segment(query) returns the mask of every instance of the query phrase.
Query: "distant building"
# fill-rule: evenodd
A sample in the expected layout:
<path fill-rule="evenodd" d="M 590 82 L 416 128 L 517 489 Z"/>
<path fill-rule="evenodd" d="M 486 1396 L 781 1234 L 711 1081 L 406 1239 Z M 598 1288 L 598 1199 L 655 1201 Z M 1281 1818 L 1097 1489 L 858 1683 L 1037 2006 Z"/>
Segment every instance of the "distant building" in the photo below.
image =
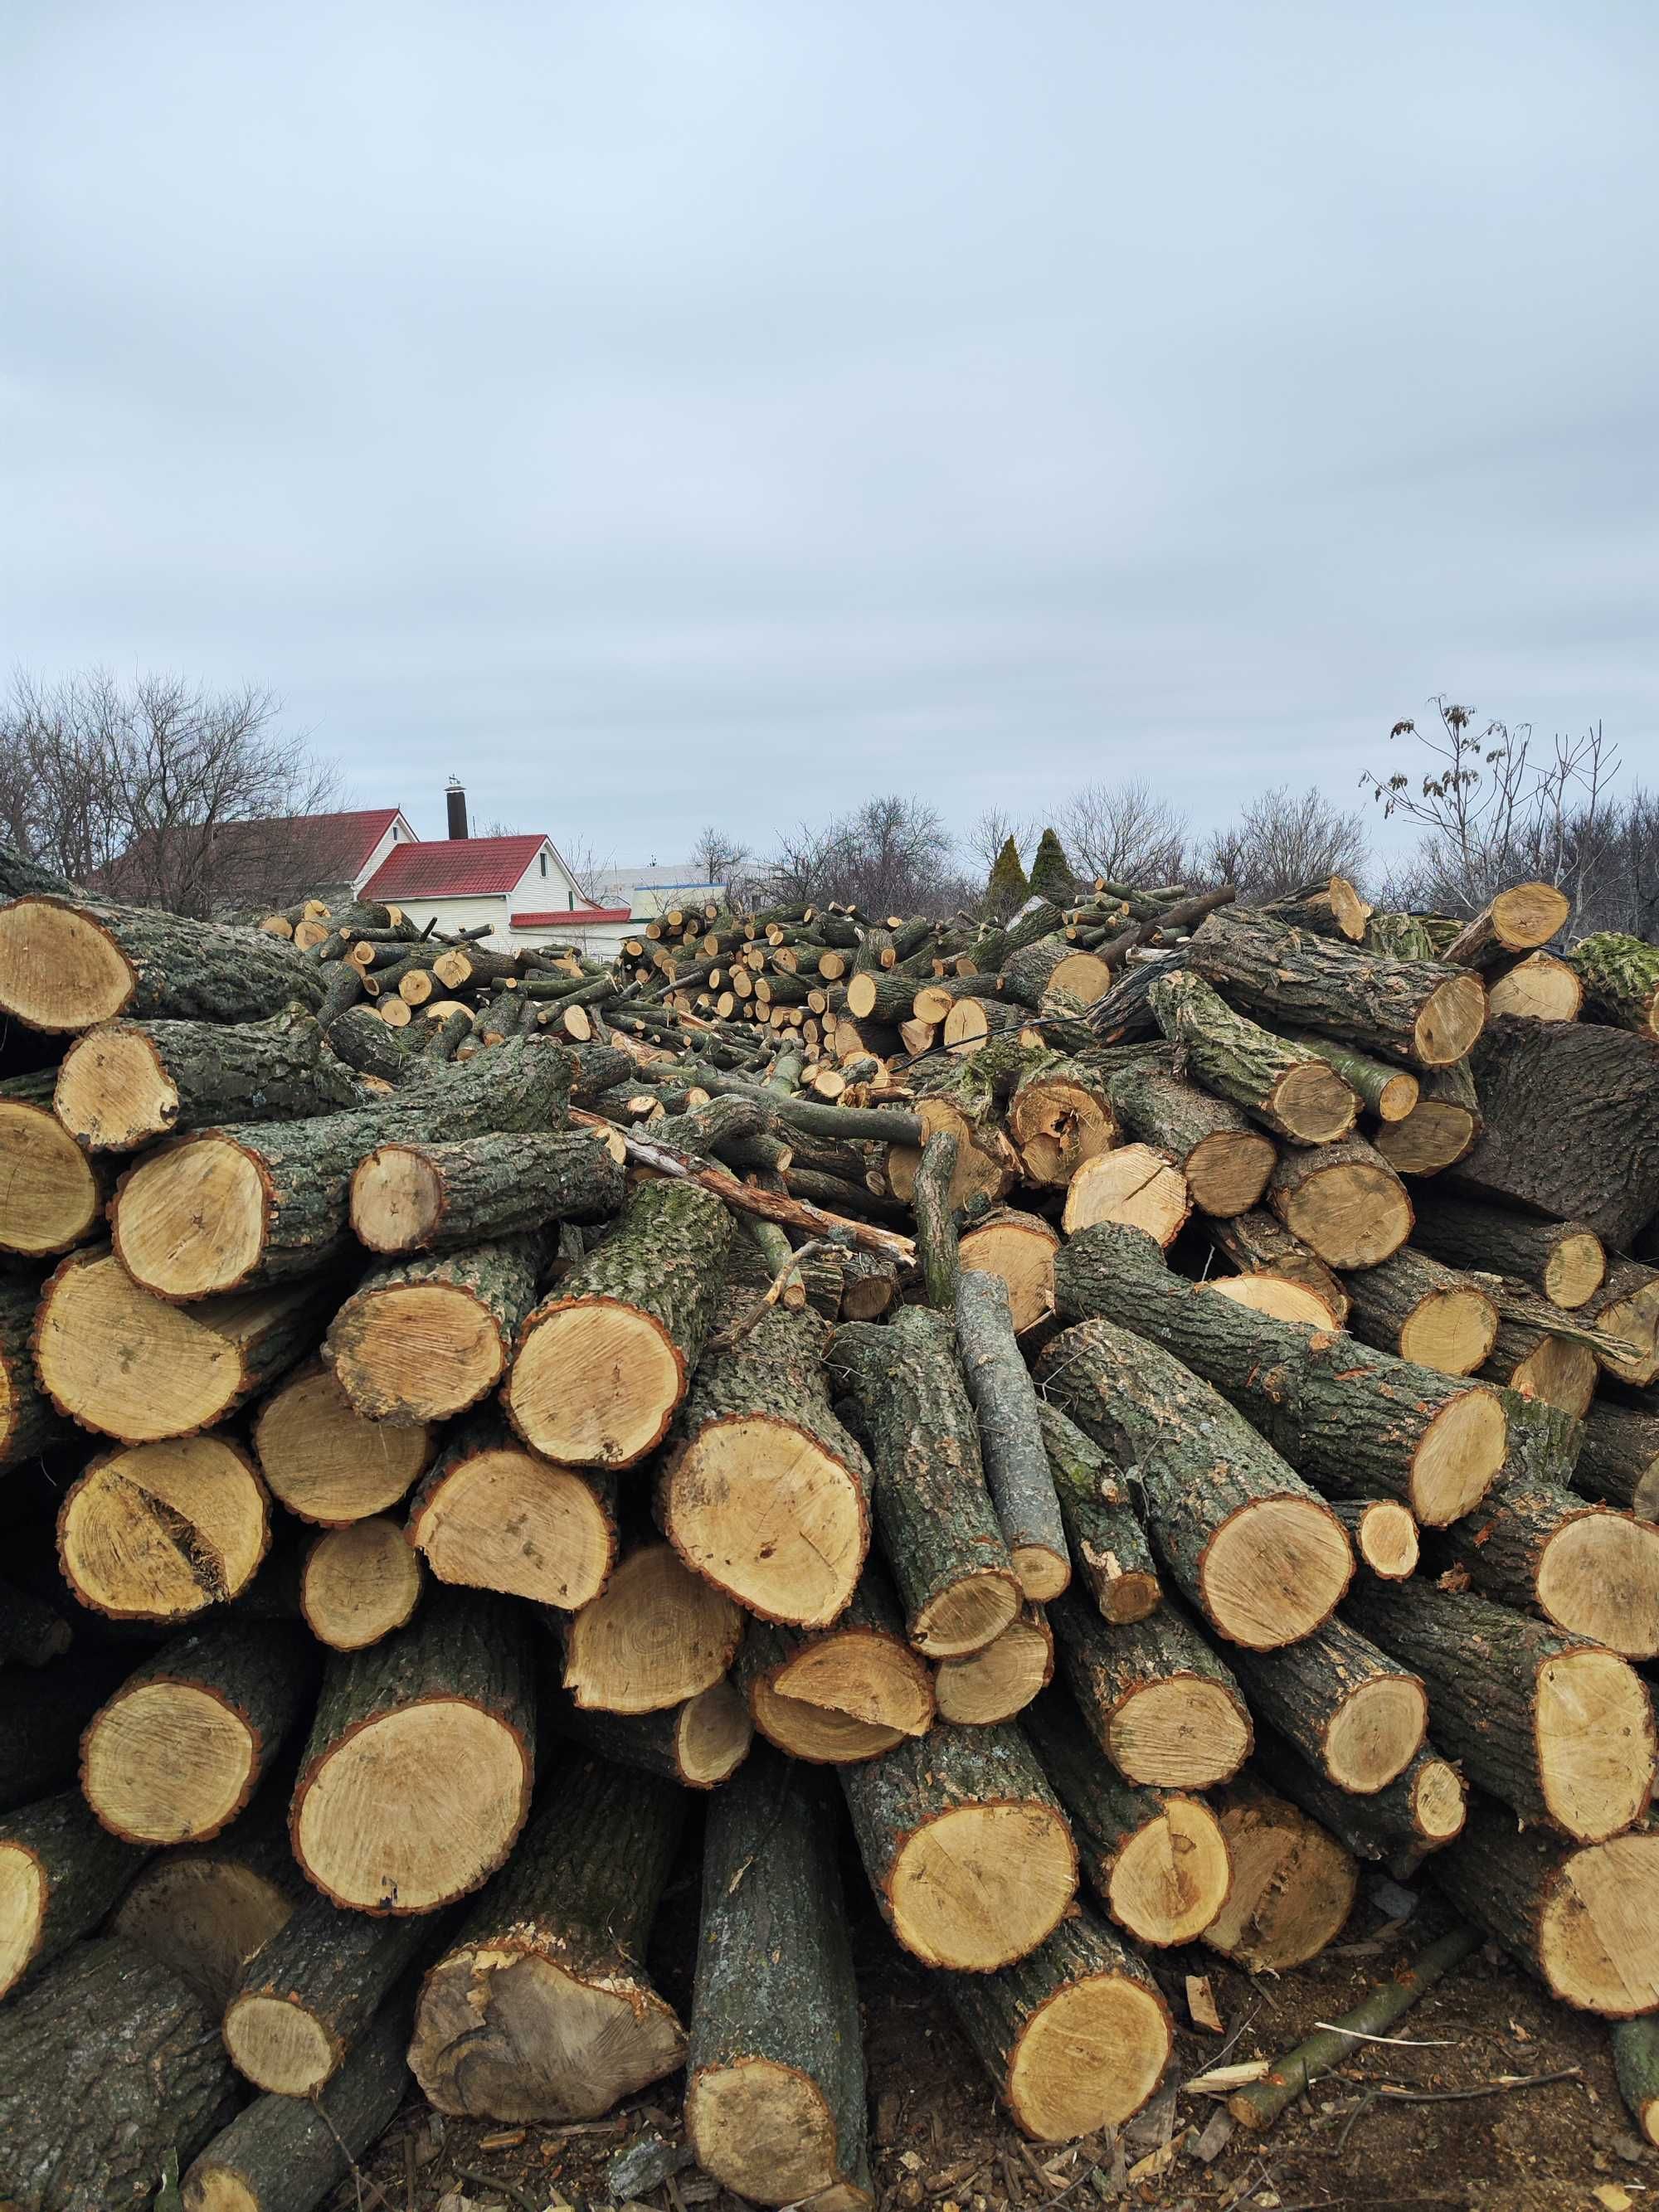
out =
<path fill-rule="evenodd" d="M 700 907 L 709 901 L 724 902 L 726 885 L 706 881 L 687 864 L 660 866 L 654 863 L 643 867 L 611 867 L 592 886 L 595 897 L 608 906 L 626 906 L 635 921 L 647 920 L 676 907 Z"/>

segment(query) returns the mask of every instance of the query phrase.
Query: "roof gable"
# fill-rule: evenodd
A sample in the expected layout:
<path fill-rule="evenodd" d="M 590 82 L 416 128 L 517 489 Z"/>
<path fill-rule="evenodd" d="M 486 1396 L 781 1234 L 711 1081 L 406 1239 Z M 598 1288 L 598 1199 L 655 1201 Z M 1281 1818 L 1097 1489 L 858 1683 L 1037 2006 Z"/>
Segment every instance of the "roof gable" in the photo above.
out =
<path fill-rule="evenodd" d="M 538 833 L 501 837 L 421 842 L 395 846 L 362 890 L 364 899 L 378 900 L 508 894 L 518 885 L 541 851 L 551 851 L 550 841 Z"/>

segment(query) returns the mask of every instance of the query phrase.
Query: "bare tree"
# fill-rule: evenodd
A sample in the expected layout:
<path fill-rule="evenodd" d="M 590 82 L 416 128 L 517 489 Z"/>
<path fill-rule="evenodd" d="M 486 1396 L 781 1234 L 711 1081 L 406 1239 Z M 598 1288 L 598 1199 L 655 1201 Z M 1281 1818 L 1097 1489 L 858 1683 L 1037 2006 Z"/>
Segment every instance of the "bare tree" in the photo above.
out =
<path fill-rule="evenodd" d="M 957 869 L 952 845 L 937 811 L 918 799 L 890 794 L 868 801 L 852 813 L 818 828 L 805 825 L 781 837 L 775 850 L 758 868 L 745 893 L 752 904 L 847 902 L 873 915 L 949 912 L 978 897 L 978 885 L 969 884 Z"/>
<path fill-rule="evenodd" d="M 690 857 L 693 866 L 702 871 L 703 882 L 710 885 L 726 885 L 748 857 L 748 848 L 741 841 L 713 825 L 704 825 L 692 842 Z"/>
<path fill-rule="evenodd" d="M 1036 846 L 1041 827 L 1029 817 L 1014 817 L 998 806 L 988 807 L 977 817 L 961 841 L 963 852 L 969 857 L 981 878 L 988 877 L 1010 836 L 1021 859 Z"/>
<path fill-rule="evenodd" d="M 1080 874 L 1134 885 L 1151 886 L 1179 882 L 1186 871 L 1187 817 L 1175 804 L 1139 781 L 1108 784 L 1083 786 L 1067 802 L 1054 823 L 1071 860 Z"/>
<path fill-rule="evenodd" d="M 1207 837 L 1197 856 L 1194 872 L 1205 885 L 1234 883 L 1243 902 L 1259 903 L 1284 896 L 1303 885 L 1337 872 L 1352 877 L 1364 873 L 1368 860 L 1365 818 L 1360 811 L 1343 811 L 1313 786 L 1297 795 L 1286 786 L 1277 786 L 1250 799 L 1234 824 Z"/>

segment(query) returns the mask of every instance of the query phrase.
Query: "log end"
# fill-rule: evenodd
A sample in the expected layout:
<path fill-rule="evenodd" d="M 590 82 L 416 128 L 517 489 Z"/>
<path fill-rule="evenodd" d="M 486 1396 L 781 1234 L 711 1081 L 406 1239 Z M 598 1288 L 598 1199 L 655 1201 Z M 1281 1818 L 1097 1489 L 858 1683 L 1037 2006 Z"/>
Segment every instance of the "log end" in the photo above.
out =
<path fill-rule="evenodd" d="M 580 1610 L 600 1594 L 615 1563 L 617 1535 L 610 1514 L 595 1488 L 576 1470 L 545 1461 L 509 1441 L 459 1456 L 416 1501 L 409 1536 L 440 1580 L 537 1601 L 568 1611 Z"/>
<path fill-rule="evenodd" d="M 1030 2015 L 1011 2055 L 1006 2090 L 1009 2110 L 1024 2133 L 1039 2142 L 1061 2142 L 1121 2124 L 1142 2107 L 1158 2087 L 1173 2049 L 1173 2032 L 1168 2009 L 1151 1984 L 1120 1971 L 1096 1973 L 1064 1987 Z"/>
<path fill-rule="evenodd" d="M 0 2001 L 9 1996 L 28 1971 L 40 1942 L 50 1900 L 49 1877 L 35 1851 L 19 1839 L 0 1840 Z"/>
<path fill-rule="evenodd" d="M 1252 1650 L 1270 1650 L 1297 1642 L 1322 1625 L 1339 1604 L 1353 1572 L 1353 1558 L 1346 1532 L 1326 1504 L 1312 1497 L 1281 1494 L 1248 1502 L 1235 1510 L 1212 1535 L 1199 1561 L 1199 1576 L 1205 1613 L 1222 1635 Z"/>
<path fill-rule="evenodd" d="M 1421 1681 L 1410 1675 L 1380 1674 L 1359 1685 L 1342 1704 L 1327 1731 L 1324 1745 L 1325 1771 L 1337 1785 L 1356 1796 L 1374 1795 L 1406 1770 L 1420 1749 L 1427 1728 L 1427 1698 Z"/>
<path fill-rule="evenodd" d="M 1474 1374 L 1491 1355 L 1498 1334 L 1499 1315 L 1492 1301 L 1475 1287 L 1463 1285 L 1429 1292 L 1413 1310 L 1401 1328 L 1400 1357 L 1455 1377 Z"/>
<path fill-rule="evenodd" d="M 1405 1580 L 1416 1571 L 1420 1549 L 1418 1522 L 1407 1508 L 1395 1499 L 1380 1499 L 1366 1502 L 1358 1516 L 1358 1527 L 1352 1531 L 1359 1556 L 1370 1573 L 1387 1582 Z"/>
<path fill-rule="evenodd" d="M 1212 1948 L 1250 1972 L 1282 1972 L 1307 1962 L 1332 1942 L 1346 1923 L 1358 1890 L 1358 1869 L 1351 1854 L 1312 1819 L 1266 1790 L 1239 1787 L 1220 1810 L 1221 1824 L 1233 1859 L 1234 1887 L 1205 1938 Z"/>
<path fill-rule="evenodd" d="M 1185 1175 L 1167 1155 L 1147 1146 L 1134 1143 L 1085 1158 L 1070 1180 L 1062 1217 L 1062 1228 L 1068 1237 L 1103 1221 L 1118 1223 L 1144 1231 L 1166 1249 L 1187 1219 L 1192 1207 L 1192 1195 Z"/>
<path fill-rule="evenodd" d="M 750 1414 L 704 1422 L 677 1455 L 663 1489 L 662 1524 L 691 1567 L 763 1618 L 813 1628 L 827 1626 L 842 1614 L 854 1595 L 869 1545 L 869 1516 L 863 1483 L 852 1468 L 805 1428 L 773 1414 Z"/>
<path fill-rule="evenodd" d="M 1385 1161 L 1349 1158 L 1322 1167 L 1316 1163 L 1298 1182 L 1275 1195 L 1275 1203 L 1287 1228 L 1330 1267 L 1345 1271 L 1379 1266 L 1407 1242 L 1414 1222 L 1412 1203 L 1393 1170 Z"/>
<path fill-rule="evenodd" d="M 1468 1810 L 1468 1790 L 1456 1768 L 1449 1762 L 1436 1756 L 1422 1761 L 1413 1786 L 1412 1809 L 1415 1827 L 1425 1848 L 1440 1849 L 1453 1842 L 1464 1828 Z"/>
<path fill-rule="evenodd" d="M 1219 1824 L 1209 1808 L 1197 1799 L 1175 1794 L 1165 1800 L 1162 1812 L 1132 1835 L 1112 1863 L 1104 1899 L 1115 1921 L 1139 1941 L 1163 1947 L 1180 1946 L 1196 1940 L 1212 1925 L 1225 1902 L 1232 1879 L 1231 1855 Z"/>
<path fill-rule="evenodd" d="M 1253 1747 L 1253 1729 L 1249 1711 L 1235 1690 L 1208 1675 L 1176 1674 L 1140 1689 L 1120 1705 L 1110 1719 L 1106 1749 L 1113 1763 L 1129 1781 L 1152 1787 L 1197 1790 L 1228 1781 L 1238 1771 Z"/>
<path fill-rule="evenodd" d="M 88 1804 L 105 1827 L 128 1840 L 160 1845 L 203 1839 L 218 1833 L 246 1804 L 253 1787 L 259 1747 L 248 1720 L 200 1684 L 164 1679 L 147 1681 L 116 1693 L 92 1719 L 82 1741 L 82 1784 Z"/>
<path fill-rule="evenodd" d="M 566 1628 L 564 1685 L 580 1708 L 635 1714 L 656 1711 L 680 1705 L 720 1681 L 730 1669 L 743 1635 L 743 1614 L 729 1596 L 692 1572 L 667 1543 L 652 1543 L 632 1553 L 613 1572 L 599 1595 L 574 1615 Z"/>
<path fill-rule="evenodd" d="M 887 1879 L 890 1923 L 900 1942 L 927 1965 L 988 1973 L 1024 1956 L 1042 1943 L 1058 1924 L 1076 1891 L 1079 1866 L 1069 1829 L 1058 1808 L 1036 1801 L 1011 1801 L 959 1805 L 925 1822 L 902 1839 Z"/>
<path fill-rule="evenodd" d="M 61 1064 L 54 1096 L 54 1110 L 65 1128 L 82 1144 L 94 1150 L 127 1152 L 139 1148 L 173 1130 L 180 1108 L 179 1092 L 163 1066 L 155 1046 L 141 1028 L 121 1025 L 94 1031 L 72 1044 Z"/>
<path fill-rule="evenodd" d="M 871 2195 L 841 2172 L 836 2117 L 819 2087 L 804 2072 L 773 2059 L 750 2056 L 697 2069 L 687 2083 L 684 2124 L 700 2166 L 734 2193 L 760 2205 L 783 2206 L 810 2199 L 813 2208 L 868 2206 Z"/>
<path fill-rule="evenodd" d="M 397 1255 L 423 1248 L 435 1237 L 443 1219 L 445 1195 L 441 1175 L 417 1149 L 391 1143 L 376 1148 L 354 1171 L 349 1189 L 349 1214 L 354 1234 L 367 1249 L 385 1255 Z"/>
<path fill-rule="evenodd" d="M 161 1297 L 191 1301 L 236 1288 L 256 1271 L 263 1256 L 266 1231 L 266 1193 L 256 1161 L 230 1138 L 210 1134 L 185 1139 L 173 1148 L 142 1161 L 122 1179 L 112 1213 L 113 1237 L 121 1261 L 136 1283 Z"/>
<path fill-rule="evenodd" d="M 64 1577 L 83 1604 L 113 1619 L 179 1622 L 242 1594 L 265 1556 L 270 1535 L 264 1490 L 242 1451 L 216 1434 L 163 1440 L 115 1450 L 96 1457 L 66 1495 L 58 1519 L 58 1557 Z"/>
<path fill-rule="evenodd" d="M 234 1996 L 225 2012 L 222 2031 L 226 2047 L 238 2071 L 264 2092 L 295 2097 L 309 2096 L 324 2086 L 337 2069 L 343 2053 L 319 2021 L 298 2002 L 266 1993 L 252 1991 Z"/>
<path fill-rule="evenodd" d="M 1466 974 L 1449 977 L 1431 994 L 1413 1024 L 1413 1058 L 1423 1066 L 1431 1068 L 1453 1065 L 1467 1056 L 1484 1027 L 1487 1013 L 1486 988 L 1478 976 Z"/>
<path fill-rule="evenodd" d="M 1659 1832 L 1622 1834 L 1571 1853 L 1546 1888 L 1538 1923 L 1538 1958 L 1548 1987 L 1563 2002 L 1608 2018 L 1632 2017 L 1659 2008 Z"/>
<path fill-rule="evenodd" d="M 1639 1817 L 1648 1804 L 1653 1784 L 1656 1746 L 1654 1717 L 1646 1686 L 1628 1662 L 1609 1651 L 1584 1647 L 1547 1658 L 1539 1670 L 1534 1723 L 1543 1796 L 1550 1816 L 1565 1833 L 1593 1843 L 1620 1834 Z"/>
<path fill-rule="evenodd" d="M 1022 1614 L 984 1649 L 966 1656 L 941 1662 L 936 1674 L 937 1709 L 939 1719 L 957 1723 L 990 1724 L 1012 1717 L 1025 1708 L 1053 1677 L 1054 1642 L 1047 1624 L 1039 1617 Z"/>
<path fill-rule="evenodd" d="M 813 1765 L 851 1765 L 881 1756 L 903 1741 L 905 1731 L 885 1722 L 866 1718 L 835 1707 L 807 1702 L 781 1692 L 775 1681 L 758 1674 L 749 1686 L 749 1705 L 755 1726 L 768 1741 L 789 1756 Z"/>
<path fill-rule="evenodd" d="M 1267 1270 L 1236 1275 L 1212 1278 L 1200 1287 L 1273 1318 L 1326 1329 L 1340 1328 L 1341 1322 L 1327 1301 L 1309 1285 Z"/>
<path fill-rule="evenodd" d="M 1226 1218 L 1248 1212 L 1260 1202 L 1273 1173 L 1278 1153 L 1270 1139 L 1257 1132 L 1223 1130 L 1201 1139 L 1185 1159 L 1184 1168 L 1194 1205 L 1207 1216 Z"/>
<path fill-rule="evenodd" d="M 401 1500 L 431 1458 L 432 1435 L 425 1425 L 392 1425 L 373 1422 L 356 1412 L 332 1371 L 315 1366 L 302 1370 L 264 1401 L 254 1426 L 254 1443 L 264 1475 L 272 1492 L 287 1509 L 305 1520 L 337 1526 L 384 1512 Z"/>
<path fill-rule="evenodd" d="M 917 1610 L 908 1623 L 909 1640 L 917 1650 L 936 1660 L 960 1657 L 979 1650 L 1001 1635 L 1020 1610 L 1022 1597 L 1019 1583 L 1010 1569 L 989 1567 L 971 1571 L 957 1578 Z"/>
<path fill-rule="evenodd" d="M 681 1778 L 688 1788 L 712 1789 L 728 1779 L 747 1757 L 752 1743 L 753 1725 L 746 1702 L 728 1678 L 688 1701 L 680 1711 L 675 1737 L 675 1753 Z"/>
<path fill-rule="evenodd" d="M 1646 1660 L 1659 1656 L 1659 1527 L 1611 1510 L 1589 1508 L 1557 1530 L 1546 1544 L 1537 1572 L 1538 1602 L 1547 1617 L 1569 1633 L 1590 1638 L 1629 1660 Z"/>
<path fill-rule="evenodd" d="M 1442 1528 L 1473 1511 L 1499 1477 L 1508 1447 L 1508 1420 L 1501 1401 L 1493 1390 L 1477 1386 L 1449 1401 L 1431 1419 L 1416 1448 L 1409 1476 L 1409 1504 L 1420 1525 Z"/>
<path fill-rule="evenodd" d="M 366 1419 L 398 1425 L 445 1420 L 478 1403 L 500 1381 L 509 1352 L 499 1324 L 486 1302 L 464 1284 L 434 1281 L 363 1291 L 341 1308 L 328 1334 L 324 1352 L 350 1403 Z"/>
<path fill-rule="evenodd" d="M 310 1547 L 301 1574 L 300 1606 L 305 1621 L 320 1643 L 337 1650 L 358 1650 L 374 1644 L 409 1621 L 419 1600 L 422 1582 L 419 1563 L 398 1522 L 377 1516 L 323 1532 Z"/>
<path fill-rule="evenodd" d="M 91 914 L 57 899 L 25 896 L 0 908 L 0 1009 L 35 1030 L 57 1034 L 76 1033 L 118 1016 L 125 1008 L 136 987 L 136 970 L 109 933 Z"/>
<path fill-rule="evenodd" d="M 807 1644 L 773 1676 L 774 1686 L 787 1698 L 853 1717 L 900 1735 L 921 1735 L 933 1725 L 935 1716 L 934 1676 L 924 1658 L 896 1637 L 874 1630 L 854 1628 Z"/>
<path fill-rule="evenodd" d="M 42 1257 L 64 1251 L 90 1236 L 98 1220 L 104 1196 L 98 1175 L 78 1143 L 54 1114 L 43 1106 L 22 1101 L 0 1098 L 0 1173 L 4 1178 L 5 1205 L 0 1214 L 0 1249 L 31 1257 Z"/>
<path fill-rule="evenodd" d="M 1291 1068 L 1275 1080 L 1267 1104 L 1277 1125 L 1296 1141 L 1306 1145 L 1323 1145 L 1346 1137 L 1353 1128 L 1360 1106 L 1358 1095 L 1334 1068 L 1323 1060 L 1311 1057 Z"/>
<path fill-rule="evenodd" d="M 527 1322 L 504 1393 L 507 1411 L 524 1439 L 545 1457 L 570 1466 L 631 1467 L 661 1443 L 687 1382 L 684 1359 L 666 1332 L 651 1316 L 617 1300 L 596 1297 L 544 1307 Z"/>

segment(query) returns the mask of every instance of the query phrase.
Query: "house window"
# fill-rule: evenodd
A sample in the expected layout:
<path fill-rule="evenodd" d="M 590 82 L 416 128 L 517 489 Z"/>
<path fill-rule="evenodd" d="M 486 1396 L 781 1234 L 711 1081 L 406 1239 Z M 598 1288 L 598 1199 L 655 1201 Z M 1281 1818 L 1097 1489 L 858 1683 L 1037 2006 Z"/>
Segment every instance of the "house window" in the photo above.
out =
<path fill-rule="evenodd" d="M 544 852 L 539 855 L 540 873 L 544 878 L 548 875 L 548 864 L 546 854 Z"/>

